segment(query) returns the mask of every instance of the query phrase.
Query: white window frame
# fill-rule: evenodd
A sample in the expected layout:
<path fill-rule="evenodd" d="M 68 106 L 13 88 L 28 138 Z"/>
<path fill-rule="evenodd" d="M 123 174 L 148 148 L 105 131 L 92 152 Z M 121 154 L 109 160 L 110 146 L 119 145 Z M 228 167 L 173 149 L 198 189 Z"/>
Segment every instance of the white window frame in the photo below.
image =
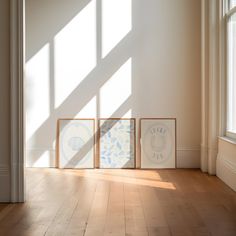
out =
<path fill-rule="evenodd" d="M 231 9 L 229 9 L 229 1 L 227 0 L 225 2 L 225 22 L 226 22 L 225 26 L 226 30 L 225 29 L 226 36 L 225 34 L 226 41 L 225 39 L 226 45 L 226 66 L 226 85 L 227 83 L 226 90 L 226 98 L 227 96 L 226 102 L 227 100 L 226 109 L 226 136 L 228 137 L 236 140 L 236 133 L 230 131 L 229 132 L 227 128 L 228 126 L 228 119 L 229 115 L 228 104 L 228 89 L 229 79 L 228 74 L 229 76 L 228 56 L 228 23 L 230 19 L 231 16 L 236 13 L 236 6 Z"/>

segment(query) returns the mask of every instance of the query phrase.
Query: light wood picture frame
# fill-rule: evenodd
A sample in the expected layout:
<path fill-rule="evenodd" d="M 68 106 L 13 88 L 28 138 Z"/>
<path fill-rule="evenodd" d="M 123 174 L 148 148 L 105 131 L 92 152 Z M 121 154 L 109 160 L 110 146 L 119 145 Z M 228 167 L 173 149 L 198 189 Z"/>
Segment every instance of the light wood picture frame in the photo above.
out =
<path fill-rule="evenodd" d="M 141 169 L 169 169 L 176 168 L 176 118 L 140 118 L 140 133 L 141 155 Z"/>
<path fill-rule="evenodd" d="M 57 125 L 57 165 L 59 168 L 88 169 L 95 167 L 95 119 L 86 118 L 82 119 L 75 119 L 65 118 L 63 119 L 59 119 Z"/>
<path fill-rule="evenodd" d="M 136 167 L 136 118 L 99 118 L 98 121 L 98 150 L 99 164 L 99 168 L 121 169 L 125 168 L 132 169 Z"/>

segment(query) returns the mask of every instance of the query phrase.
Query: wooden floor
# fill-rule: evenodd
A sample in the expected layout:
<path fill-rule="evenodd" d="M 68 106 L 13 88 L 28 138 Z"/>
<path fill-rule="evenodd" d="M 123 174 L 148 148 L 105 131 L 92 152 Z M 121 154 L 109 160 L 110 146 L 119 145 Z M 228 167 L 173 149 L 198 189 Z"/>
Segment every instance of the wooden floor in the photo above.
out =
<path fill-rule="evenodd" d="M 236 236 L 236 194 L 216 177 L 207 175 L 195 170 L 163 170 L 159 171 L 139 170 L 68 170 L 46 169 L 27 169 L 27 202 L 23 204 L 0 204 L 0 235 L 32 236 L 39 235 L 56 235 L 101 236 L 105 235 L 120 236 L 170 236 L 193 236 Z"/>

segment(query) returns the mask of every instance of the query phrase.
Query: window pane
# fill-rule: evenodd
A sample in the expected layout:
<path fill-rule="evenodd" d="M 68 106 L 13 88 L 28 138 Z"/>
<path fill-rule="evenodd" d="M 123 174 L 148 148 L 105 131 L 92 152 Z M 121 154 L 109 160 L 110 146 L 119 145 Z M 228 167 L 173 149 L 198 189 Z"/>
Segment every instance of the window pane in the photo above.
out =
<path fill-rule="evenodd" d="M 228 122 L 227 129 L 228 131 L 236 133 L 236 13 L 230 17 L 228 24 L 228 94 Z"/>
<path fill-rule="evenodd" d="M 229 0 L 229 9 L 231 9 L 236 6 L 236 0 Z"/>

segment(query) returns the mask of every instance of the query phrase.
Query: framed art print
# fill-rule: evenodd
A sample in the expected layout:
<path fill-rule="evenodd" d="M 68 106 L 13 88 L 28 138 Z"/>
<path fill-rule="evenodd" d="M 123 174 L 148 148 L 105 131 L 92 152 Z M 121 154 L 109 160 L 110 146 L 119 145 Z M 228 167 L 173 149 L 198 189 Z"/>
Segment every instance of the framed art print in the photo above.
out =
<path fill-rule="evenodd" d="M 121 119 L 111 118 L 109 119 L 99 119 L 99 162 L 100 168 L 135 168 L 135 119 Z"/>
<path fill-rule="evenodd" d="M 166 119 L 162 118 L 144 118 L 140 120 L 141 134 L 141 168 L 147 169 L 166 168 L 176 168 L 176 118 L 170 118 Z"/>
<path fill-rule="evenodd" d="M 59 168 L 94 168 L 95 147 L 95 140 L 94 136 L 95 128 L 95 123 L 94 119 L 59 119 L 58 122 L 58 142 L 57 140 L 58 148 L 58 164 Z"/>

